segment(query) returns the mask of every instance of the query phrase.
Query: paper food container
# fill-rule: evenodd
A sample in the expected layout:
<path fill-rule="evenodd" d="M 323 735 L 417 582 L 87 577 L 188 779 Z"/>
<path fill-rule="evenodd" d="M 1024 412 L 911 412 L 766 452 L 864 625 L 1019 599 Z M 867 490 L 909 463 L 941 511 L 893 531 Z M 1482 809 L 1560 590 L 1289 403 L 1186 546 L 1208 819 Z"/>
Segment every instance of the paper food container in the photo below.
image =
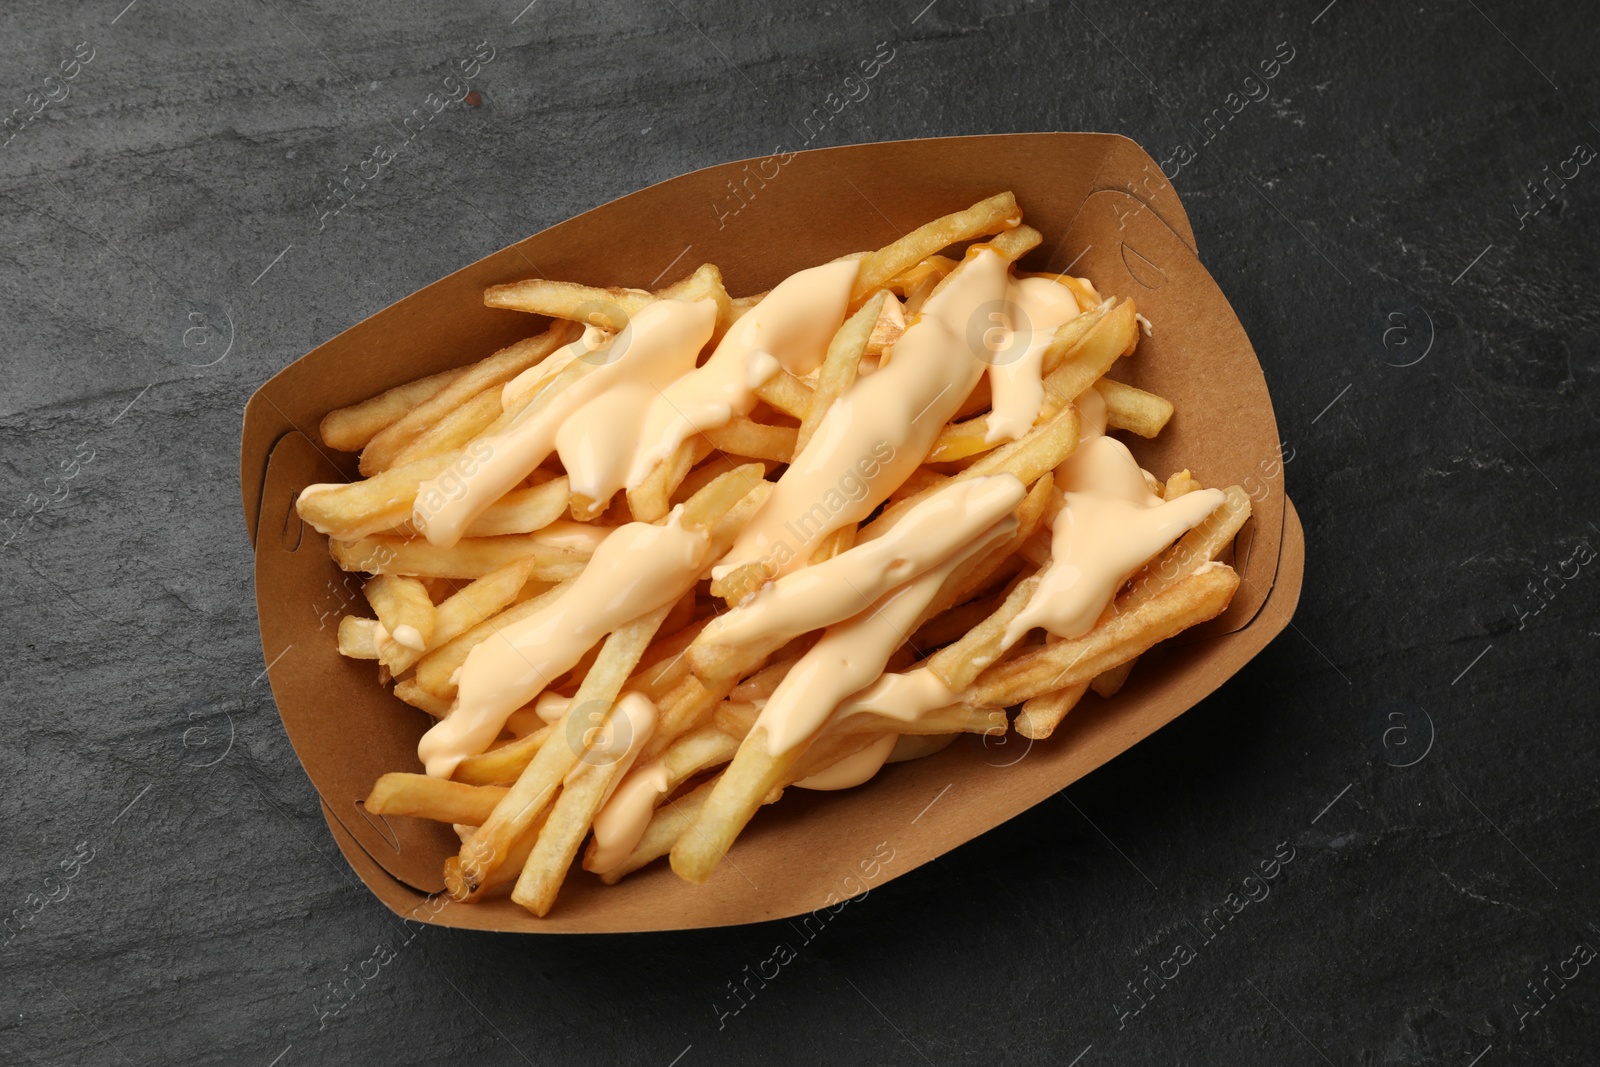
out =
<path fill-rule="evenodd" d="M 445 926 L 515 932 L 623 932 L 733 925 L 811 913 L 905 874 L 1025 810 L 1132 746 L 1213 692 L 1287 626 L 1300 594 L 1304 555 L 1303 529 L 1283 492 L 1277 425 L 1261 369 L 1236 314 L 1200 262 L 1186 213 L 1157 164 L 1131 141 L 1115 135 L 1059 133 L 958 137 L 820 149 L 716 166 L 646 188 L 561 223 L 445 277 L 341 333 L 269 379 L 246 404 L 241 452 L 242 505 L 252 541 L 262 644 L 270 681 L 289 738 L 322 799 L 329 828 L 348 862 L 377 897 L 396 912 Z M 430 720 L 377 685 L 374 664 L 341 658 L 334 644 L 339 615 L 367 611 L 358 580 L 333 566 L 324 537 L 298 520 L 292 503 L 306 484 L 354 478 L 356 457 L 325 449 L 316 431 L 323 414 L 420 376 L 472 361 L 542 328 L 545 320 L 482 305 L 485 287 L 535 275 L 599 285 L 646 287 L 671 282 L 706 261 L 718 264 L 733 296 L 763 291 L 798 269 L 885 244 L 923 222 L 1006 189 L 1014 190 L 1029 223 L 1046 237 L 1022 266 L 1087 275 L 1103 294 L 1131 297 L 1155 329 L 1111 374 L 1172 400 L 1177 412 L 1157 441 L 1128 440 L 1140 463 L 1160 477 L 1187 466 L 1207 486 L 1243 485 L 1253 498 L 1253 517 L 1239 534 L 1233 564 L 1244 579 L 1228 612 L 1143 656 L 1125 689 L 1108 701 L 1090 693 L 1048 741 L 965 737 L 934 757 L 891 766 L 862 788 L 822 794 L 797 790 L 759 811 L 707 885 L 686 884 L 662 860 L 610 887 L 575 868 L 548 918 L 536 919 L 508 900 L 457 906 L 442 896 L 442 861 L 460 846 L 450 827 L 413 818 L 368 816 L 361 804 L 378 775 L 417 769 L 416 744 Z"/>

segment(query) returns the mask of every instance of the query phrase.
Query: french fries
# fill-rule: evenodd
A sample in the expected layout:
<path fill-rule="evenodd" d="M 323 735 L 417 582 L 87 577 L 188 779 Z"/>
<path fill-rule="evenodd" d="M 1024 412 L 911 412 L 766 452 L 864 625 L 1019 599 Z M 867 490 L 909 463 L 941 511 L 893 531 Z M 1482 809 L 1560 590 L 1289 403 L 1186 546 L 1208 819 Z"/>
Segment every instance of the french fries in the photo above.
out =
<path fill-rule="evenodd" d="M 886 763 L 930 757 L 970 734 L 1048 738 L 1078 703 L 1114 695 L 1148 648 L 1226 610 L 1239 583 L 1227 550 L 1251 513 L 1242 489 L 1205 490 L 1187 469 L 1161 482 L 1106 442 L 1080 447 L 1106 429 L 1155 438 L 1175 413 L 1165 398 L 1105 376 L 1141 339 L 1135 302 L 1099 293 L 1087 279 L 1035 273 L 1073 294 L 1041 344 L 1033 420 L 990 421 L 1012 386 L 952 362 L 931 381 L 960 386 L 915 439 L 926 453 L 904 457 L 895 422 L 857 401 L 875 375 L 920 375 L 933 350 L 984 359 L 995 291 L 1021 302 L 1014 264 L 1043 242 L 1007 192 L 923 225 L 881 248 L 824 265 L 837 286 L 823 331 L 818 308 L 767 317 L 769 293 L 731 298 L 711 263 L 657 292 L 535 278 L 488 288 L 484 304 L 551 318 L 550 327 L 464 368 L 439 373 L 330 413 L 320 427 L 327 445 L 360 454 L 360 481 L 307 488 L 296 505 L 343 570 L 364 574 L 370 616 L 346 615 L 337 626 L 340 654 L 379 663 L 380 681 L 445 734 L 480 709 L 494 678 L 510 679 L 493 721 L 467 720 L 472 745 L 430 776 L 398 769 L 377 779 L 365 810 L 452 823 L 462 842 L 443 870 L 451 897 L 466 904 L 504 893 L 538 917 L 548 914 L 575 862 L 608 885 L 665 856 L 687 882 L 706 882 L 756 813 L 790 789 L 847 786 Z M 718 342 L 752 345 L 744 368 L 706 385 L 705 403 L 742 397 L 635 465 L 623 492 L 606 501 L 576 493 L 554 447 L 533 456 L 492 502 L 483 492 L 448 549 L 425 539 L 428 511 L 411 518 L 422 483 L 456 494 L 515 432 L 577 405 L 555 399 L 575 388 L 620 440 L 643 433 L 645 407 L 668 380 L 613 409 L 586 353 L 676 315 L 694 315 L 704 338 L 706 307 L 672 311 L 671 301 L 712 301 L 716 318 L 710 341 L 681 364 L 694 369 Z M 873 493 L 866 520 L 795 532 L 810 554 L 784 567 L 738 555 L 750 531 L 787 536 L 767 513 L 777 483 L 816 477 L 820 509 L 831 515 Z M 1037 612 L 1057 566 L 1105 570 L 1104 595 L 1072 630 Z M 858 419 L 884 419 L 869 464 L 829 469 L 838 436 Z M 515 650 L 567 639 L 577 643 L 528 687 Z M 811 337 L 806 360 L 785 364 L 785 329 Z M 660 559 L 628 559 L 615 545 L 670 545 Z M 1144 520 L 1170 506 L 1187 510 L 1178 529 Z M 844 399 L 850 419 L 823 417 Z"/>
<path fill-rule="evenodd" d="M 430 399 L 466 372 L 461 369 L 452 369 L 398 386 L 366 401 L 330 412 L 320 424 L 319 433 L 326 446 L 339 451 L 358 452 L 376 435 Z"/>

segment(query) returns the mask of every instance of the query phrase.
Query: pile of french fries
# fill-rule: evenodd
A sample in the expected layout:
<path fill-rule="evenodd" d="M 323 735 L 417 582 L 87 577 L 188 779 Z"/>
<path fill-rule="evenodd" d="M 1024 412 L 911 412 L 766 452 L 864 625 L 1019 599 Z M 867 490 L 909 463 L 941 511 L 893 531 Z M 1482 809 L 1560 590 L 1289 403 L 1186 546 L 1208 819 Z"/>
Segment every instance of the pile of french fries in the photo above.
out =
<path fill-rule="evenodd" d="M 1173 414 L 1170 402 L 1103 375 L 1138 345 L 1141 323 L 1132 300 L 1104 299 L 1086 279 L 1051 275 L 1073 292 L 1081 311 L 1057 330 L 1042 356 L 1046 403 L 1030 432 L 1000 445 L 986 440 L 989 387 L 981 381 L 914 472 L 867 521 L 837 531 L 809 558 L 813 565 L 881 535 L 928 495 L 959 480 L 1009 473 L 1027 487 L 1010 533 L 953 570 L 886 668 L 932 670 L 960 699 L 911 723 L 871 713 L 833 719 L 805 743 L 774 756 L 753 732 L 760 707 L 823 631 L 793 634 L 746 647 L 696 641 L 708 622 L 773 578 L 756 563 L 699 583 L 680 600 L 615 629 L 539 699 L 566 702 L 559 720 L 523 707 L 488 751 L 465 758 L 450 780 L 400 771 L 381 776 L 364 804 L 372 814 L 413 816 L 452 823 L 463 845 L 444 865 L 448 892 L 465 903 L 505 892 L 536 915 L 546 915 L 606 799 L 628 766 L 659 760 L 666 770 L 663 797 L 630 855 L 601 875 L 609 884 L 665 855 L 686 880 L 704 882 L 755 812 L 797 782 L 893 735 L 892 762 L 931 755 L 965 732 L 1047 738 L 1089 689 L 1112 697 L 1142 652 L 1225 609 L 1240 580 L 1219 558 L 1250 515 L 1249 497 L 1235 486 L 1210 516 L 1130 576 L 1092 631 L 1060 640 L 1036 631 L 1002 652 L 1002 636 L 1033 593 L 1051 556 L 1051 527 L 1063 501 L 1052 475 L 1079 443 L 1079 413 L 1073 401 L 1094 385 L 1105 401 L 1108 428 L 1153 438 Z M 325 417 L 320 434 L 330 448 L 359 453 L 362 480 L 305 493 L 301 516 L 326 535 L 338 566 L 364 574 L 372 618 L 345 617 L 337 628 L 340 653 L 378 663 L 378 677 L 400 700 L 437 719 L 450 714 L 461 669 L 474 645 L 563 596 L 609 528 L 628 522 L 680 521 L 725 551 L 836 401 L 883 360 L 933 290 L 958 262 L 943 253 L 979 240 L 1014 263 L 1041 242 L 1008 192 L 938 219 L 863 257 L 847 316 L 817 371 L 803 378 L 780 370 L 760 387 L 753 411 L 685 442 L 641 484 L 607 501 L 575 497 L 554 457 L 475 520 L 454 548 L 440 549 L 418 535 L 410 520 L 421 484 L 470 465 L 475 449 L 544 391 L 562 389 L 585 370 L 574 364 L 543 374 L 535 369 L 586 329 L 620 330 L 650 300 L 714 300 L 720 317 L 710 347 L 761 295 L 731 298 L 712 264 L 655 293 L 534 280 L 489 288 L 485 303 L 550 318 L 548 329 L 471 365 L 408 383 Z M 635 761 L 603 758 L 613 711 L 636 693 L 658 708 L 657 727 Z M 1166 500 L 1200 488 L 1184 469 L 1152 489 Z"/>

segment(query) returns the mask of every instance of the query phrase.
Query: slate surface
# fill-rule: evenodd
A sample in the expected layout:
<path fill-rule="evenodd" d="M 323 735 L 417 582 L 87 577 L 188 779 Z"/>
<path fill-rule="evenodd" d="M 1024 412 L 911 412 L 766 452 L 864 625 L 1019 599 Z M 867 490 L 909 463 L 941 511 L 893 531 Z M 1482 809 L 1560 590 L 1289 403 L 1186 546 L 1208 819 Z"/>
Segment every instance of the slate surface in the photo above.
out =
<path fill-rule="evenodd" d="M 740 6 L 729 2 L 329 5 L 34 1 L 0 9 L 0 110 L 18 109 L 0 157 L 0 360 L 0 611 L 0 855 L 0 1062 L 26 1064 L 657 1063 L 1586 1064 L 1600 1041 L 1600 963 L 1578 964 L 1600 944 L 1594 661 L 1597 650 L 1597 224 L 1596 122 L 1593 12 L 1581 3 L 1323 1 L 1135 8 L 1102 2 Z M 1289 450 L 1287 483 L 1307 526 L 1310 565 L 1296 625 L 1218 694 L 1147 743 L 1009 825 L 849 906 L 809 943 L 788 924 L 676 935 L 573 939 L 502 938 L 402 927 L 344 869 L 264 685 L 236 478 L 240 408 L 259 382 L 330 335 L 441 275 L 570 214 L 687 169 L 805 143 L 801 126 L 884 41 L 893 58 L 810 145 L 976 132 L 1077 129 L 1125 132 L 1173 170 L 1207 261 L 1260 351 Z M 350 207 L 322 221 L 329 182 L 357 172 L 377 142 L 407 145 Z M 455 61 L 485 41 L 494 54 L 473 79 L 479 106 L 453 103 L 423 122 Z M 1276 854 L 1293 856 L 1264 887 L 1243 880 Z M 1265 85 L 1245 80 L 1273 55 L 1292 56 Z"/>

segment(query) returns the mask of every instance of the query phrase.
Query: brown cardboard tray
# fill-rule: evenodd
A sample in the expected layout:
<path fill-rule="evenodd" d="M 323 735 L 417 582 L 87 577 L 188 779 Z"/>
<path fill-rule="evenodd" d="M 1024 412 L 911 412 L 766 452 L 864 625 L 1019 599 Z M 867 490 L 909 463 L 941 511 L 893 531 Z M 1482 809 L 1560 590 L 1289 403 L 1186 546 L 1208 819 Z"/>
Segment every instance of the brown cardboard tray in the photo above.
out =
<path fill-rule="evenodd" d="M 255 548 L 257 601 L 270 682 L 288 735 L 318 792 L 334 839 L 360 878 L 392 910 L 443 926 L 518 932 L 621 932 L 734 925 L 812 912 L 907 873 L 1030 807 L 1137 743 L 1214 691 L 1287 625 L 1300 595 L 1304 534 L 1283 489 L 1277 426 L 1261 369 L 1240 322 L 1199 259 L 1184 209 L 1154 161 L 1129 140 L 1115 135 L 1054 133 L 955 137 L 821 149 L 708 168 L 638 191 L 545 230 L 437 281 L 332 338 L 267 381 L 245 406 L 240 479 L 246 522 Z M 549 917 L 539 920 L 507 900 L 460 907 L 440 898 L 442 860 L 459 846 L 449 827 L 412 819 L 369 816 L 360 803 L 380 773 L 416 769 L 415 745 L 429 720 L 373 683 L 372 665 L 338 656 L 333 629 L 360 586 L 331 563 L 324 538 L 294 515 L 293 498 L 308 483 L 351 478 L 356 458 L 324 449 L 315 431 L 323 414 L 424 374 L 472 361 L 540 328 L 543 319 L 482 306 L 484 287 L 537 274 L 598 285 L 649 287 L 714 261 L 734 295 L 763 291 L 795 270 L 885 243 L 922 222 L 1008 188 L 1016 193 L 1028 222 L 1047 238 L 1022 266 L 1087 275 L 1103 293 L 1133 298 L 1155 329 L 1113 375 L 1169 398 L 1178 411 L 1157 441 L 1129 441 L 1141 464 L 1161 476 L 1186 466 L 1206 485 L 1245 485 L 1255 510 L 1236 543 L 1234 565 L 1244 580 L 1227 613 L 1147 654 L 1116 698 L 1087 697 L 1049 741 L 963 739 L 935 757 L 889 767 L 866 787 L 828 795 L 795 792 L 760 812 L 707 885 L 690 886 L 659 862 L 611 888 L 575 869 Z"/>

